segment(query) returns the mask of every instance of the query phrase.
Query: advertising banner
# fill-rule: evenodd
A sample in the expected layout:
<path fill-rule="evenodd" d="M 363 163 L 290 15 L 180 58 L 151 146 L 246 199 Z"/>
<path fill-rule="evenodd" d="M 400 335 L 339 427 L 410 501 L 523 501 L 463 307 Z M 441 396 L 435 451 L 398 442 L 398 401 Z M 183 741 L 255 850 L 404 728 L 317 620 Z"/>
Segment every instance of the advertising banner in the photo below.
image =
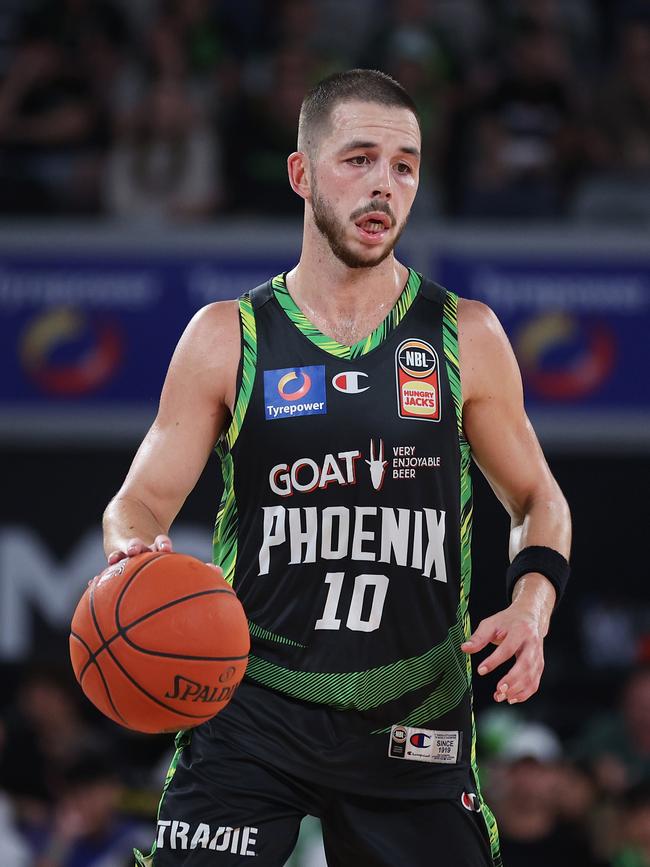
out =
<path fill-rule="evenodd" d="M 97 254 L 35 255 L 16 254 L 0 255 L 0 403 L 3 413 L 31 408 L 58 410 L 89 410 L 117 404 L 121 406 L 152 404 L 157 398 L 175 344 L 192 316 L 203 304 L 235 297 L 292 265 L 290 258 L 253 258 L 180 254 L 116 255 Z"/>
<path fill-rule="evenodd" d="M 578 412 L 602 416 L 641 418 L 646 415 L 650 423 L 650 386 L 647 379 L 650 368 L 650 259 L 637 261 L 570 257 L 483 255 L 445 253 L 437 261 L 437 278 L 444 285 L 464 296 L 484 302 L 494 310 L 511 340 L 523 375 L 527 406 L 531 411 Z"/>

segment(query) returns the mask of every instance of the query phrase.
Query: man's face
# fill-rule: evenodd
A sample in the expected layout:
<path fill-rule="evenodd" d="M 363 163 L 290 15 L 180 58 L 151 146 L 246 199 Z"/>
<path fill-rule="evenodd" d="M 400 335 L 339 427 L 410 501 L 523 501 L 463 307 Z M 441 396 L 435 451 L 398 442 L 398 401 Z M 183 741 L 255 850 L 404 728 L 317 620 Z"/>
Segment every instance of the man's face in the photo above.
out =
<path fill-rule="evenodd" d="M 349 101 L 334 106 L 327 131 L 320 142 L 311 165 L 311 205 L 314 222 L 337 258 L 350 268 L 364 268 L 376 266 L 391 253 L 404 228 L 417 190 L 420 159 L 420 132 L 416 118 L 410 110 L 367 102 Z"/>

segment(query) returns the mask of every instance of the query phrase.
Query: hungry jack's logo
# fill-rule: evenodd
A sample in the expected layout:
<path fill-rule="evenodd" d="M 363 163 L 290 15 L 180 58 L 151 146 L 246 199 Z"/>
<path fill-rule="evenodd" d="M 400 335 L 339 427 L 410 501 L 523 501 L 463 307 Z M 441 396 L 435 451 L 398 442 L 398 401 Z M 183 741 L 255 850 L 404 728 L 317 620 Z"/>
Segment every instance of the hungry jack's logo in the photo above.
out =
<path fill-rule="evenodd" d="M 398 414 L 400 418 L 432 421 L 437 422 L 441 419 L 439 369 L 438 357 L 434 348 L 424 340 L 411 338 L 401 342 L 395 353 L 396 381 L 398 404 Z"/>

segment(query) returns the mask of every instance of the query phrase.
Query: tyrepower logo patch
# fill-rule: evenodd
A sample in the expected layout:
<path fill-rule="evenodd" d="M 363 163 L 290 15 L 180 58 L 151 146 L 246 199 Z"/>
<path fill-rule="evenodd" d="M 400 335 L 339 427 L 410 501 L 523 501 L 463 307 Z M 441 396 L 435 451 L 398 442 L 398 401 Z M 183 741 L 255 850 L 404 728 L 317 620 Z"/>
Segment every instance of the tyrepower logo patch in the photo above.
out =
<path fill-rule="evenodd" d="M 402 418 L 417 419 L 437 422 L 441 419 L 439 368 L 438 356 L 434 348 L 424 340 L 411 338 L 404 341 L 398 346 L 395 356 L 398 405 L 398 415 Z"/>
<path fill-rule="evenodd" d="M 327 414 L 325 368 L 321 365 L 264 371 L 264 384 L 265 418 L 271 420 L 318 414 Z"/>

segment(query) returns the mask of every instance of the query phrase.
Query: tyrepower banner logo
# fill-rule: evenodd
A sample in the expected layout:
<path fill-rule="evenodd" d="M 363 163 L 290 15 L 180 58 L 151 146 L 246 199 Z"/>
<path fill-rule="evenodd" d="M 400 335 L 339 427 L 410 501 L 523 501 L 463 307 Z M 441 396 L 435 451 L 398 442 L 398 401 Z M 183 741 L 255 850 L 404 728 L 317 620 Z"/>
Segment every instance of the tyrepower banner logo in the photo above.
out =
<path fill-rule="evenodd" d="M 434 348 L 426 341 L 419 339 L 407 339 L 398 346 L 395 357 L 398 406 L 398 417 L 439 422 L 441 417 L 439 371 L 438 357 Z"/>
<path fill-rule="evenodd" d="M 264 371 L 264 384 L 265 416 L 266 420 L 272 420 L 317 414 L 327 414 L 325 368 L 321 365 Z"/>

